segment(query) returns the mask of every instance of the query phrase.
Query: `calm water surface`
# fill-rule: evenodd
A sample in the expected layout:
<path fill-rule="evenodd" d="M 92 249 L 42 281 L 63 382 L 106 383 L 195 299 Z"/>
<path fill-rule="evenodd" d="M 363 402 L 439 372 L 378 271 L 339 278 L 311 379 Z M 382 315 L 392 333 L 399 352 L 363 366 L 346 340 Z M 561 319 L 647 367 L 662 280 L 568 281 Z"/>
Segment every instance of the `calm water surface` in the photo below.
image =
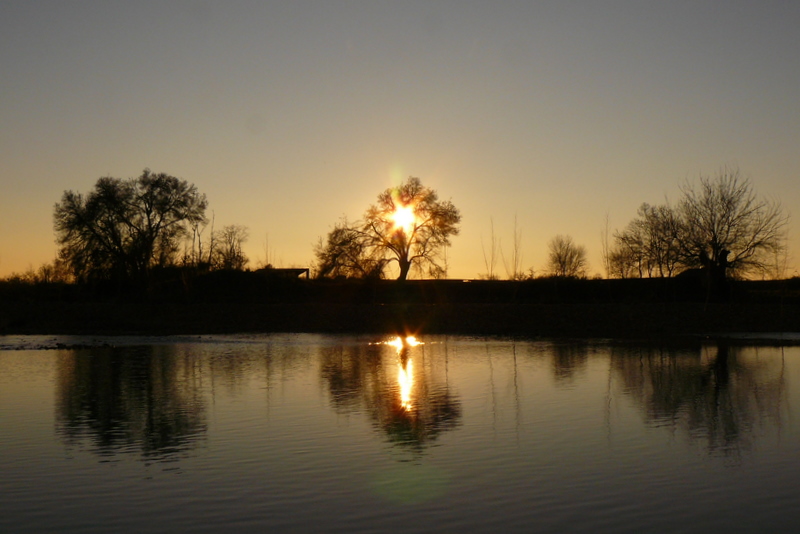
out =
<path fill-rule="evenodd" d="M 76 340 L 0 337 L 0 533 L 85 532 L 673 532 L 800 532 L 800 348 L 700 346 L 690 349 L 596 343 L 518 342 L 432 336 L 397 346 L 390 337 L 361 338 L 295 335 L 287 336 L 176 338 L 115 338 L 80 340 L 81 347 L 44 350 L 39 345 Z"/>

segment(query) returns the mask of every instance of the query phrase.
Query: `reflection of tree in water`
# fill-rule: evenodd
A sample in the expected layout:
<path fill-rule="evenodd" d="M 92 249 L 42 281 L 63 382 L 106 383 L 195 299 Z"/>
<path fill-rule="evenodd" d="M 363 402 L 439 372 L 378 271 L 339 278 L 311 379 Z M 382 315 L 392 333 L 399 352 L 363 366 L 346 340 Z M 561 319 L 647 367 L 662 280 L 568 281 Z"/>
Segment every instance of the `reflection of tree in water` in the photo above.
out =
<path fill-rule="evenodd" d="M 420 451 L 444 431 L 455 428 L 460 424 L 461 414 L 460 401 L 451 393 L 445 377 L 440 376 L 446 372 L 439 368 L 442 363 L 439 359 L 429 357 L 422 347 L 403 346 L 400 350 L 385 344 L 338 347 L 328 347 L 322 353 L 322 376 L 330 392 L 332 405 L 338 413 L 356 413 L 365 409 L 377 426 L 384 431 L 391 442 Z M 400 381 L 405 372 L 410 380 L 408 398 L 404 398 Z"/>
<path fill-rule="evenodd" d="M 321 352 L 321 371 L 331 397 L 331 404 L 338 413 L 351 413 L 359 411 L 363 401 L 362 397 L 369 391 L 373 391 L 381 386 L 382 360 L 385 347 L 377 345 L 365 345 L 329 346 L 324 347 Z"/>
<path fill-rule="evenodd" d="M 768 426 L 780 427 L 785 384 L 782 360 L 773 358 L 747 358 L 739 348 L 721 345 L 706 351 L 641 352 L 637 354 L 626 350 L 618 350 L 612 353 L 612 369 L 615 375 L 621 378 L 624 393 L 636 399 L 645 411 L 648 419 L 657 425 L 675 428 L 685 427 L 691 439 L 706 442 L 710 454 L 734 455 L 742 449 L 749 448 L 755 432 Z"/>
<path fill-rule="evenodd" d="M 99 454 L 111 454 L 135 445 L 147 457 L 165 458 L 192 448 L 201 433 L 206 432 L 205 407 L 199 391 L 200 371 L 198 363 L 189 355 L 176 353 L 176 348 L 171 346 L 147 346 L 143 347 L 97 348 L 66 353 L 59 361 L 57 392 L 57 431 L 68 443 L 77 444 L 88 439 Z"/>
<path fill-rule="evenodd" d="M 589 345 L 581 343 L 569 343 L 567 344 L 554 344 L 552 348 L 553 354 L 553 371 L 557 381 L 567 382 L 573 380 L 578 372 L 586 369 L 589 357 Z"/>

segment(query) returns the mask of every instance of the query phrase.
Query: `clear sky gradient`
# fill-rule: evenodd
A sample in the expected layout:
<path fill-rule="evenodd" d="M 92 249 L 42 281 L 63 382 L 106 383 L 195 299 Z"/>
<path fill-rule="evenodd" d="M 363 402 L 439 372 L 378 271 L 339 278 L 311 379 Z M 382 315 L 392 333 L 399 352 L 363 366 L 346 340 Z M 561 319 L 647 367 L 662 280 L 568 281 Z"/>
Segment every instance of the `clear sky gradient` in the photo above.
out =
<path fill-rule="evenodd" d="M 135 177 L 146 167 L 185 179 L 207 194 L 217 229 L 230 223 L 248 226 L 251 237 L 245 249 L 253 266 L 264 261 L 267 236 L 270 262 L 277 266 L 308 266 L 313 260 L 313 245 L 343 215 L 357 220 L 382 190 L 413 174 L 462 210 L 462 229 L 448 255 L 451 277 L 474 278 L 485 271 L 483 251 L 491 241 L 491 221 L 507 256 L 511 253 L 515 213 L 522 233 L 523 266 L 543 272 L 549 238 L 566 233 L 588 249 L 592 274 L 601 272 L 601 235 L 607 214 L 612 230 L 626 226 L 640 204 L 678 200 L 681 183 L 737 165 L 761 195 L 779 200 L 790 215 L 790 249 L 795 259 L 800 251 L 800 1 L 724 1 L 382 2 L 376 1 L 58 2 L 12 1 L 0 3 L 0 277 L 51 261 L 56 253 L 51 212 L 65 189 L 88 192 L 100 176 Z"/>

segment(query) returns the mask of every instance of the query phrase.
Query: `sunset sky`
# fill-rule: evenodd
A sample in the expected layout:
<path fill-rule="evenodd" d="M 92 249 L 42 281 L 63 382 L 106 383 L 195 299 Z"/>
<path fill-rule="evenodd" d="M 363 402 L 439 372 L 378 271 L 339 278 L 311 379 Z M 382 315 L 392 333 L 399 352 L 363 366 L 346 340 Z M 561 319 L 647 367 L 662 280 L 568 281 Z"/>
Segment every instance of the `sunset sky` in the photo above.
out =
<path fill-rule="evenodd" d="M 343 215 L 357 220 L 382 190 L 414 175 L 462 210 L 462 229 L 448 254 L 450 277 L 473 278 L 486 271 L 482 249 L 490 246 L 491 224 L 508 257 L 511 251 L 515 214 L 522 234 L 523 267 L 544 271 L 548 241 L 557 234 L 569 235 L 589 250 L 590 274 L 601 273 L 601 236 L 607 214 L 611 231 L 626 226 L 642 202 L 678 201 L 681 185 L 726 166 L 737 166 L 761 195 L 779 200 L 790 215 L 790 254 L 800 260 L 800 1 L 722 1 L 383 2 L 377 1 L 75 2 L 30 0 L 0 3 L 0 276 L 38 266 L 56 255 L 51 212 L 65 189 L 88 192 L 100 176 L 137 177 L 145 167 L 186 179 L 207 195 L 217 230 L 230 223 L 248 226 L 251 237 L 245 248 L 254 268 L 267 259 L 276 266 L 310 266 L 314 244 Z M 506 275 L 500 259 L 495 271 Z"/>

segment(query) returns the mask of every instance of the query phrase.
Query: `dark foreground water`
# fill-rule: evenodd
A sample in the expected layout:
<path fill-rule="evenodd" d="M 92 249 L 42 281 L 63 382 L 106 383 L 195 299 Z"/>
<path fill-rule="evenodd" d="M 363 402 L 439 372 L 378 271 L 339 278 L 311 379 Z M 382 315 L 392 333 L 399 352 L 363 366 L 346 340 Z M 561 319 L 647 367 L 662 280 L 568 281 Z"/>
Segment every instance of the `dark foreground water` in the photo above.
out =
<path fill-rule="evenodd" d="M 396 347 L 389 338 L 298 336 L 78 340 L 0 337 L 0 533 L 141 532 L 800 532 L 800 348 L 730 347 L 711 345 L 685 349 L 610 344 L 490 341 L 466 338 L 425 338 Z M 40 349 L 36 347 L 79 341 L 81 348 Z"/>

